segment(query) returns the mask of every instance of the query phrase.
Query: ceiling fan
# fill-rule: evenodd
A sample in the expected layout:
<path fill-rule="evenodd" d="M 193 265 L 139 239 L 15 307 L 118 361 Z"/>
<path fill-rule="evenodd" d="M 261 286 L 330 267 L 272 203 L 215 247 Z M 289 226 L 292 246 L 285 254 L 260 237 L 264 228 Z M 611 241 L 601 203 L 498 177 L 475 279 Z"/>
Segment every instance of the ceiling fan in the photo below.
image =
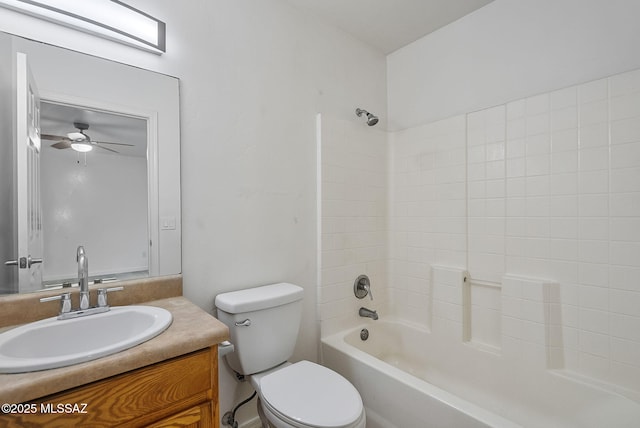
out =
<path fill-rule="evenodd" d="M 83 132 L 89 129 L 89 124 L 81 122 L 74 122 L 73 126 L 79 130 L 76 132 L 71 132 L 64 136 L 60 136 L 48 134 L 42 134 L 40 138 L 47 140 L 58 141 L 50 146 L 57 149 L 64 149 L 71 148 L 76 151 L 81 152 L 86 152 L 90 151 L 95 147 L 116 153 L 120 153 L 116 150 L 103 146 L 106 145 L 133 146 L 132 144 L 118 143 L 99 141 L 93 141 L 87 133 Z"/>

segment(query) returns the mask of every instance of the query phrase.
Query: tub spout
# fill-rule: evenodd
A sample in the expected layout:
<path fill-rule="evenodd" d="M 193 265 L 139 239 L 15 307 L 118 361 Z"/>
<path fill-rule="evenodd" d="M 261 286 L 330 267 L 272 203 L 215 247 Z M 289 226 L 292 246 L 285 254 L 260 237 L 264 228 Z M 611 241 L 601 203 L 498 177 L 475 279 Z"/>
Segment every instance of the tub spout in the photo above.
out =
<path fill-rule="evenodd" d="M 359 310 L 359 316 L 372 318 L 374 320 L 378 320 L 378 315 L 376 311 L 361 307 Z"/>

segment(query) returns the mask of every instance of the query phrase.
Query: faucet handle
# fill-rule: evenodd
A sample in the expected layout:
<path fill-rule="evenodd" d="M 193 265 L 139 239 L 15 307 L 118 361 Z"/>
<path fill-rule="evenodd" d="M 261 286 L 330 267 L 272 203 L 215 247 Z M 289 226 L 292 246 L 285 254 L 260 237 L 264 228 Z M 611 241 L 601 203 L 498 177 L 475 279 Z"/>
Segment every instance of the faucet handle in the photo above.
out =
<path fill-rule="evenodd" d="M 363 287 L 367 292 L 367 294 L 369 295 L 371 302 L 373 299 L 372 291 L 370 287 L 370 283 L 367 283 L 363 285 Z"/>
<path fill-rule="evenodd" d="M 367 275 L 359 275 L 354 283 L 354 293 L 357 298 L 361 299 L 368 295 L 372 301 L 373 298 L 370 286 L 370 281 Z"/>
<path fill-rule="evenodd" d="M 98 307 L 106 307 L 108 306 L 107 299 L 107 293 L 117 291 L 122 291 L 124 288 L 121 286 L 117 287 L 107 288 L 101 288 L 97 290 L 98 294 L 97 299 L 98 304 L 97 302 Z"/>
<path fill-rule="evenodd" d="M 51 301 L 60 300 L 60 314 L 69 313 L 71 310 L 71 293 L 67 292 L 68 293 L 63 293 L 59 295 L 52 296 L 43 298 L 40 299 L 40 302 L 47 302 Z"/>

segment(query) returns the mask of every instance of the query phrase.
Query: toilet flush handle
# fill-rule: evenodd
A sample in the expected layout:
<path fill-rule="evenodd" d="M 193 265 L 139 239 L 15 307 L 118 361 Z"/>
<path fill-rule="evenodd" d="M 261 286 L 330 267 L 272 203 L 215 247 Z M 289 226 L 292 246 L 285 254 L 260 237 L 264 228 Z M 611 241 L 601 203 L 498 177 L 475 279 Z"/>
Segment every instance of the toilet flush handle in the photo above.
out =
<path fill-rule="evenodd" d="M 242 327 L 247 327 L 251 325 L 251 320 L 249 319 L 245 319 L 245 320 L 237 322 L 235 322 L 235 326 Z"/>

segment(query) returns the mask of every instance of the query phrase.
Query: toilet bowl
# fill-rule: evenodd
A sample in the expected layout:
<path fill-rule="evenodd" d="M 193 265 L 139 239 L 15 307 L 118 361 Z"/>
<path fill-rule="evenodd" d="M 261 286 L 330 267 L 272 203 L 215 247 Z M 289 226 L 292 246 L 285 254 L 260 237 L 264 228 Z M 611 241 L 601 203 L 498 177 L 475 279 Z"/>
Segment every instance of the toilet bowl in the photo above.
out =
<path fill-rule="evenodd" d="M 303 288 L 292 284 L 280 283 L 216 295 L 215 303 L 219 319 L 229 327 L 231 339 L 235 346 L 235 351 L 225 356 L 230 367 L 238 374 L 248 376 L 259 397 L 258 410 L 264 426 L 268 423 L 277 428 L 365 428 L 366 416 L 360 394 L 348 380 L 330 369 L 310 361 L 287 362 L 293 353 L 301 317 Z"/>
<path fill-rule="evenodd" d="M 365 428 L 365 415 L 362 401 L 358 392 L 352 384 L 339 374 L 327 368 L 309 361 L 301 361 L 293 364 L 286 363 L 273 370 L 250 377 L 250 381 L 260 396 L 260 407 L 271 424 L 278 428 L 304 428 L 308 427 L 327 428 Z"/>

